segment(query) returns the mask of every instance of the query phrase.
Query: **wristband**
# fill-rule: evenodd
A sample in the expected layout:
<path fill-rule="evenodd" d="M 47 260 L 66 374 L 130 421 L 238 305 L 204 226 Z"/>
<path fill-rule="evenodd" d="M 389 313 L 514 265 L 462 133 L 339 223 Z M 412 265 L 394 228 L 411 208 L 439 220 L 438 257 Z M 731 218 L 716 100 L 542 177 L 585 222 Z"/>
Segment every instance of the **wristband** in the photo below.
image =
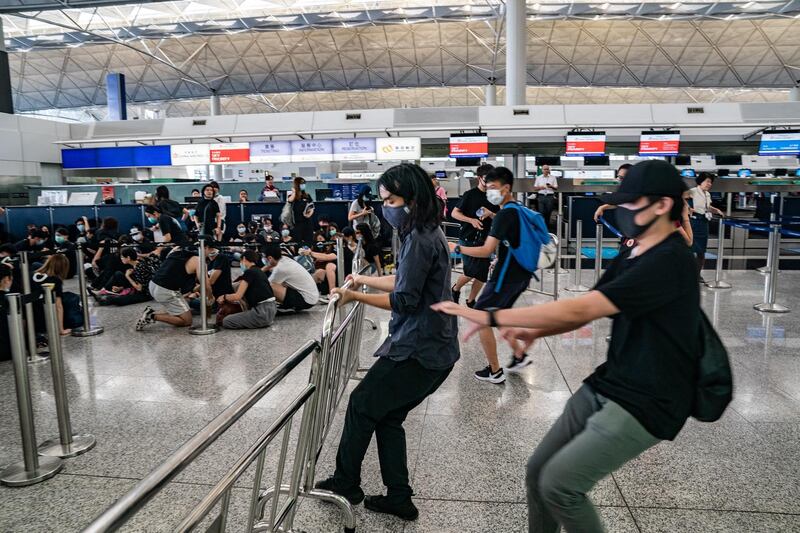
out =
<path fill-rule="evenodd" d="M 461 254 L 461 246 L 462 245 L 458 244 L 454 247 L 454 253 L 459 254 Z"/>
<path fill-rule="evenodd" d="M 496 307 L 491 307 L 493 308 L 487 308 L 486 310 L 489 316 L 489 327 L 494 328 L 498 327 L 498 324 L 496 320 L 496 312 L 500 309 Z"/>

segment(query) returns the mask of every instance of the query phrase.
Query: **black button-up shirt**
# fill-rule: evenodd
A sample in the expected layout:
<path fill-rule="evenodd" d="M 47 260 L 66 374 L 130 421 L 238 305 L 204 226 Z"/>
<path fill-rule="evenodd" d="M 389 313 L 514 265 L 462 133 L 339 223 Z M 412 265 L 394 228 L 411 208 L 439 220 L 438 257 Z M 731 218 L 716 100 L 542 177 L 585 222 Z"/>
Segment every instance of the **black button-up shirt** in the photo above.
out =
<path fill-rule="evenodd" d="M 398 259 L 394 290 L 390 295 L 392 315 L 389 325 L 389 336 L 374 355 L 395 360 L 416 359 L 423 367 L 434 370 L 450 368 L 460 357 L 456 317 L 438 313 L 429 308 L 432 304 L 443 301 L 451 301 L 450 251 L 445 237 L 439 226 L 421 232 L 416 229 L 403 237 Z"/>

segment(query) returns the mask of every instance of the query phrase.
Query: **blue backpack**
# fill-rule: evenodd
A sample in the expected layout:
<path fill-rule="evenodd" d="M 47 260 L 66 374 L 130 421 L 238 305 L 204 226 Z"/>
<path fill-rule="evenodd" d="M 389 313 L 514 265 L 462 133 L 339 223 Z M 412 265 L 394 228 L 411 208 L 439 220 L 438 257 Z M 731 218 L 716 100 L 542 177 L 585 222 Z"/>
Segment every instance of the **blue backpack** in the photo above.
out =
<path fill-rule="evenodd" d="M 520 223 L 520 241 L 518 247 L 513 248 L 507 240 L 502 241 L 503 245 L 510 249 L 501 268 L 500 274 L 495 285 L 495 293 L 500 292 L 512 255 L 522 268 L 529 272 L 538 280 L 535 275 L 536 270 L 542 267 L 540 258 L 543 246 L 550 247 L 555 247 L 551 242 L 551 237 L 541 214 L 514 202 L 508 202 L 504 208 L 518 211 Z"/>

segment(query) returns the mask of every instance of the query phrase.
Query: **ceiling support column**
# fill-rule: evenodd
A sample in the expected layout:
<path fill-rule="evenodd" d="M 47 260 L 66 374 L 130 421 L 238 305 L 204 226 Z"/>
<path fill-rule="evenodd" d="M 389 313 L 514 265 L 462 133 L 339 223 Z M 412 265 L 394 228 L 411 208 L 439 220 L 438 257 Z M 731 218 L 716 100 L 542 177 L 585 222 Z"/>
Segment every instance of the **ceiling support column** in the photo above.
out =
<path fill-rule="evenodd" d="M 210 116 L 217 116 L 221 114 L 220 96 L 214 92 L 210 97 Z M 218 182 L 222 179 L 223 169 L 222 165 L 218 165 L 209 165 L 209 178 Z"/>
<path fill-rule="evenodd" d="M 6 49 L 3 30 L 3 22 L 0 17 L 0 113 L 14 114 L 14 110 L 11 83 L 9 60 L 8 53 Z"/>
<path fill-rule="evenodd" d="M 526 62 L 527 40 L 527 13 L 525 0 L 507 0 L 505 13 L 506 49 L 506 105 L 526 105 L 526 91 L 527 67 Z"/>

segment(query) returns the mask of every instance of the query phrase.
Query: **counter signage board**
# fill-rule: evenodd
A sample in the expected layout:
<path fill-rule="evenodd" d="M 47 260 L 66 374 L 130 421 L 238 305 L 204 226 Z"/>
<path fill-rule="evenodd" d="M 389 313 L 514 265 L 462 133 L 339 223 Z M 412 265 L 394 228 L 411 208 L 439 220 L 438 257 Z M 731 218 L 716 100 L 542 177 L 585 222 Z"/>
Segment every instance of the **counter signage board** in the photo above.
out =
<path fill-rule="evenodd" d="M 370 161 L 375 159 L 376 155 L 376 142 L 375 138 L 347 138 L 343 139 L 333 139 L 333 161 Z"/>
<path fill-rule="evenodd" d="M 785 130 L 783 131 L 775 131 L 762 133 L 760 142 L 759 155 L 800 155 L 800 130 Z"/>
<path fill-rule="evenodd" d="M 291 141 L 291 162 L 318 162 L 331 161 L 333 154 L 333 148 L 331 139 L 323 139 L 319 140 L 303 140 Z"/>
<path fill-rule="evenodd" d="M 250 162 L 250 147 L 249 143 L 229 143 L 225 144 L 211 144 L 209 148 L 210 164 L 223 164 L 246 163 Z"/>
<path fill-rule="evenodd" d="M 678 155 L 679 151 L 680 137 L 680 132 L 666 132 L 662 133 L 642 132 L 640 139 L 639 152 L 640 156 L 673 156 Z"/>
<path fill-rule="evenodd" d="M 484 157 L 488 155 L 488 135 L 462 134 L 451 134 L 450 139 L 450 158 L 469 157 Z"/>
<path fill-rule="evenodd" d="M 594 132 L 590 133 L 575 133 L 567 135 L 565 156 L 600 156 L 605 155 L 605 149 L 606 137 L 605 132 Z"/>
<path fill-rule="evenodd" d="M 206 165 L 210 163 L 210 146 L 207 144 L 187 144 L 183 145 L 171 145 L 171 160 L 173 166 Z"/>
<path fill-rule="evenodd" d="M 376 139 L 376 161 L 416 160 L 421 158 L 421 139 L 417 137 L 392 137 L 390 138 L 380 138 Z"/>
<path fill-rule="evenodd" d="M 250 163 L 285 163 L 291 161 L 291 141 L 272 141 L 250 142 Z"/>

